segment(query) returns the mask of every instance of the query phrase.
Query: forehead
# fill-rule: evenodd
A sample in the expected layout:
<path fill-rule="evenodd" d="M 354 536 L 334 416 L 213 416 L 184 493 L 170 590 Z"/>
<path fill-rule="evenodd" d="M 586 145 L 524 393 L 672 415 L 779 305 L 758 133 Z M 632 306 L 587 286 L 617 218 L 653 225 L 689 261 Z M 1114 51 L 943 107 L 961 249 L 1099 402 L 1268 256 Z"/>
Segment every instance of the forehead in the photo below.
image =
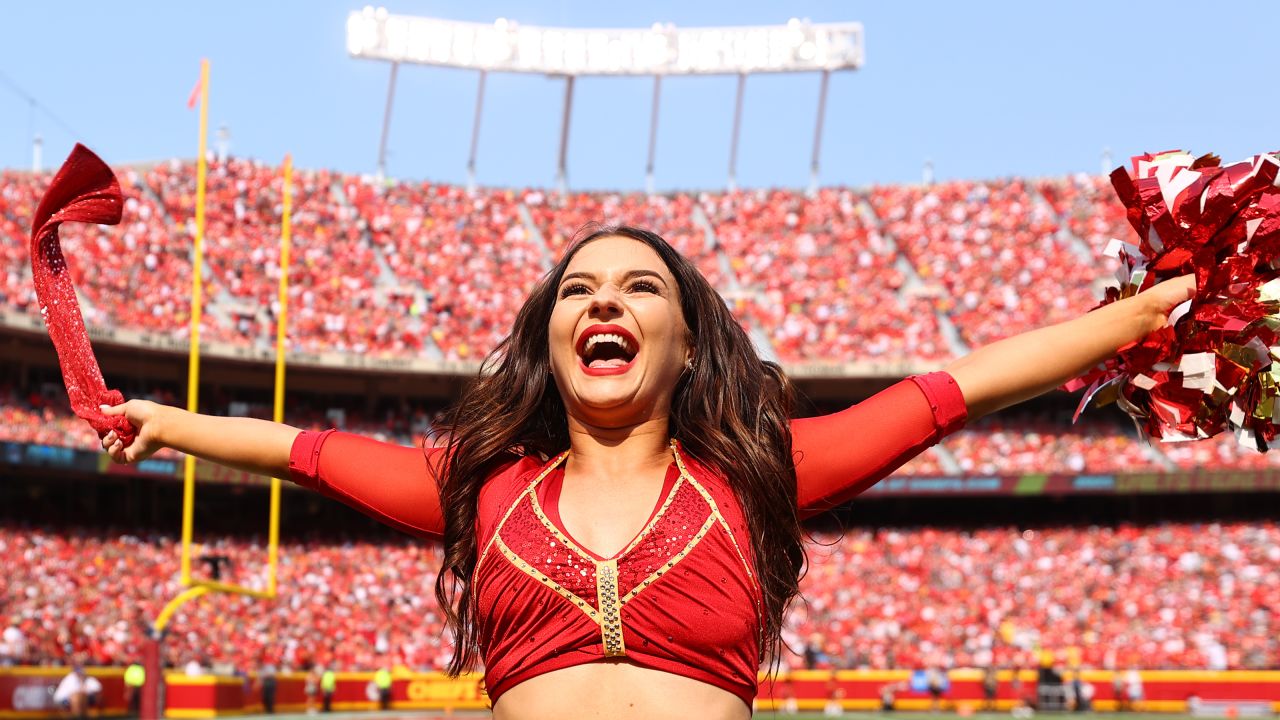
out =
<path fill-rule="evenodd" d="M 673 277 L 658 253 L 643 242 L 622 236 L 605 236 L 587 243 L 575 254 L 566 268 L 566 273 L 575 272 L 585 272 L 603 276 L 639 269 L 651 270 L 666 278 Z"/>

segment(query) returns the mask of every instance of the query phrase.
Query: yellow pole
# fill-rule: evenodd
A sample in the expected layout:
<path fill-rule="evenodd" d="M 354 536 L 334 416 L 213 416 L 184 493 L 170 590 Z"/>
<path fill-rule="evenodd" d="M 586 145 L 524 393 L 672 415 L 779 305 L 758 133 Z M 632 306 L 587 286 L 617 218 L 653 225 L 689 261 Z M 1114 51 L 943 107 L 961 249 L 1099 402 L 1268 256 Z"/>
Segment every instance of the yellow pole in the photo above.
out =
<path fill-rule="evenodd" d="M 192 265 L 192 288 L 189 342 L 188 412 L 198 412 L 199 355 L 199 333 L 202 310 L 202 287 L 203 239 L 205 227 L 205 213 L 207 166 L 206 162 L 209 77 L 210 62 L 202 58 L 200 82 L 200 112 L 197 166 L 196 229 Z M 183 585 L 191 585 L 191 547 L 194 499 L 195 457 L 187 454 L 184 464 L 184 487 L 182 533 L 181 579 Z"/>
<path fill-rule="evenodd" d="M 288 275 L 290 263 L 292 192 L 292 163 L 290 154 L 285 155 L 283 169 L 283 207 L 280 255 L 279 308 L 277 319 L 277 348 L 273 420 L 281 424 L 284 419 L 284 399 L 286 356 L 286 342 L 288 310 Z M 277 570 L 280 500 L 280 478 L 273 477 L 271 483 L 268 550 L 269 556 L 268 595 L 275 598 Z"/>
<path fill-rule="evenodd" d="M 182 604 L 192 599 L 200 596 L 208 592 L 210 588 L 202 586 L 195 586 L 187 589 L 172 600 L 164 607 L 154 623 L 154 628 L 157 635 L 164 630 L 172 616 Z"/>

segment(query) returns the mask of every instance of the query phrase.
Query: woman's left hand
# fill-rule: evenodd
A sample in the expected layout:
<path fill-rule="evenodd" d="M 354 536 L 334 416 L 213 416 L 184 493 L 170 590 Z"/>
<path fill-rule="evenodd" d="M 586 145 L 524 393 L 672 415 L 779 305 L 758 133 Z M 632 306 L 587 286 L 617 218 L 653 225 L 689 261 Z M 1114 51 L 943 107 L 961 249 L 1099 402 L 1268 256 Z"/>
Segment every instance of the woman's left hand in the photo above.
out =
<path fill-rule="evenodd" d="M 1155 317 L 1155 323 L 1152 331 L 1162 328 L 1166 325 L 1169 313 L 1176 307 L 1194 296 L 1196 289 L 1196 277 L 1192 273 L 1161 282 L 1138 294 L 1137 297 L 1147 301 L 1149 310 Z"/>

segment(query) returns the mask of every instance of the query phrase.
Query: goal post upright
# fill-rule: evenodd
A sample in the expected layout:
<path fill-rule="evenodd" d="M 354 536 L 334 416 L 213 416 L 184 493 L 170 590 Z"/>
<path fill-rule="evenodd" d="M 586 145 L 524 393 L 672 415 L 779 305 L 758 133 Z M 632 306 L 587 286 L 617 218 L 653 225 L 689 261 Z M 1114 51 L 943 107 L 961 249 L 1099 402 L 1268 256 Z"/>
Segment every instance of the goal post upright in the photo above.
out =
<path fill-rule="evenodd" d="M 192 284 L 189 320 L 189 353 L 187 410 L 192 413 L 199 413 L 200 328 L 203 306 L 203 252 L 207 175 L 207 143 L 210 64 L 208 59 L 202 59 L 199 86 L 199 124 L 195 218 L 195 232 L 192 259 Z M 190 542 L 192 536 L 195 457 L 187 453 L 184 459 L 184 493 L 182 511 L 182 550 L 180 566 L 181 583 L 185 586 L 190 585 L 191 571 Z"/>
<path fill-rule="evenodd" d="M 600 29 L 527 26 L 501 17 L 490 24 L 391 14 L 384 8 L 365 7 L 347 17 L 347 50 L 350 57 L 392 63 L 393 70 L 403 63 L 474 70 L 480 72 L 480 86 L 467 169 L 468 189 L 474 191 L 480 110 L 486 74 L 496 72 L 538 74 L 566 79 L 555 175 L 557 190 L 568 190 L 567 158 L 575 77 L 582 76 L 654 76 L 654 86 L 647 159 L 644 171 L 646 192 L 653 193 L 659 96 L 663 76 L 721 75 L 738 77 L 727 184 L 736 188 L 738 148 L 745 80 L 751 74 L 819 72 L 821 81 L 809 178 L 811 192 L 816 188 L 829 77 L 832 72 L 859 69 L 865 61 L 864 37 L 862 23 L 814 23 L 794 18 L 781 25 L 761 26 L 681 28 L 661 23 L 641 29 Z M 391 102 L 389 92 L 378 161 L 379 172 L 384 174 Z"/>
<path fill-rule="evenodd" d="M 278 557 L 281 479 L 271 477 L 267 545 L 267 575 L 264 589 L 220 581 L 215 573 L 214 579 L 193 579 L 191 569 L 195 495 L 195 457 L 187 454 L 184 473 L 179 581 L 185 589 L 167 603 L 151 623 L 143 657 L 145 677 L 140 704 L 140 720 L 157 720 L 163 713 L 163 672 L 162 643 L 169 623 L 183 605 L 213 591 L 268 600 L 277 598 Z M 276 422 L 283 422 L 288 296 L 288 274 L 290 263 L 292 198 L 292 159 L 286 154 L 282 169 L 283 210 L 281 224 L 280 270 L 276 342 L 276 364 L 273 417 Z M 201 113 L 197 189 L 195 259 L 193 263 L 193 322 L 188 404 L 192 412 L 197 411 L 198 369 L 198 329 L 200 300 L 200 266 L 205 214 L 207 108 L 209 69 L 207 60 L 202 62 L 201 85 Z"/>

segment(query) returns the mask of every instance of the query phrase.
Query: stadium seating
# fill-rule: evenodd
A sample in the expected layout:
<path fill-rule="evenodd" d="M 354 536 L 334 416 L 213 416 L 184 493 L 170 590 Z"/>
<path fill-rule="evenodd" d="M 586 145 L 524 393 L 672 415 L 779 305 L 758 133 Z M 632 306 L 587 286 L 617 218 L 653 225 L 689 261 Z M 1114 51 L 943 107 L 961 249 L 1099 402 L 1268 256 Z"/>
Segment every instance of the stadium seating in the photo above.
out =
<path fill-rule="evenodd" d="M 1029 329 L 1075 317 L 1097 304 L 1092 284 L 1101 273 L 1091 259 L 1082 257 L 1058 234 L 1061 225 L 1051 205 L 1036 200 L 1023 181 L 1016 179 L 997 183 L 961 181 L 931 186 L 897 186 L 873 188 L 870 200 L 887 233 L 893 236 L 919 276 L 942 294 L 944 307 L 971 345 L 978 346 Z"/>
<path fill-rule="evenodd" d="M 419 349 L 414 343 L 401 344 L 393 323 L 401 318 L 377 295 L 375 254 L 356 212 L 334 195 L 334 176 L 325 171 L 294 173 L 290 297 L 291 312 L 290 335 L 293 346 L 305 350 L 357 353 L 393 349 L 403 353 Z M 234 159 L 211 163 L 208 175 L 205 246 L 209 300 L 220 305 L 231 326 L 218 338 L 241 344 L 273 345 L 278 306 L 279 254 L 283 205 L 283 182 L 279 168 L 251 161 Z M 169 217 L 184 219 L 176 227 L 172 243 L 188 248 L 193 240 L 196 179 L 190 164 L 171 162 L 152 166 L 145 178 L 162 199 Z"/>
<path fill-rule="evenodd" d="M 896 252 L 864 217 L 859 196 L 848 190 L 824 189 L 812 198 L 790 191 L 748 191 L 704 196 L 703 204 L 715 226 L 716 238 L 745 289 L 757 292 L 749 311 L 752 318 L 766 328 L 778 356 L 785 361 L 845 361 L 910 358 L 933 361 L 951 354 L 941 337 L 931 304 L 899 293 L 905 279 L 895 266 Z"/>
<path fill-rule="evenodd" d="M 548 267 L 544 247 L 537 242 L 519 216 L 515 197 L 507 191 L 488 191 L 472 196 L 457 186 L 403 183 L 384 187 L 350 178 L 346 180 L 347 193 L 389 266 L 381 288 L 391 300 L 383 309 L 384 322 L 401 324 L 403 341 L 420 349 L 424 342 L 434 343 L 447 360 L 476 360 L 488 353 L 506 333 L 527 292 Z M 380 345 L 373 349 L 403 355 L 404 349 Z"/>
<path fill-rule="evenodd" d="M 811 196 L 790 190 L 683 193 L 650 196 L 632 193 L 483 190 L 471 195 L 458 186 L 403 182 L 388 183 L 325 171 L 295 172 L 290 344 L 298 350 L 461 360 L 480 359 L 500 340 L 528 290 L 589 222 L 626 223 L 654 229 L 690 258 L 723 294 L 742 323 L 784 362 L 943 361 L 953 355 L 937 318 L 947 316 L 971 346 L 1083 312 L 1094 304 L 1094 283 L 1116 263 L 1096 256 L 1109 239 L 1131 234 L 1105 178 L 1089 176 L 1001 182 L 958 181 L 932 186 L 882 186 L 863 191 L 828 187 Z M 138 329 L 186 337 L 196 170 L 191 162 L 170 161 L 118 171 L 127 200 L 121 227 L 65 225 L 63 240 L 90 325 Z M 282 187 L 278 167 L 233 157 L 209 164 L 205 338 L 269 348 L 274 341 Z M 952 439 L 947 450 L 965 473 L 1014 472 L 1091 472 L 1204 467 L 1258 469 L 1276 463 L 1225 441 L 1143 449 L 1128 431 L 1090 422 L 1070 430 L 1029 417 L 1016 425 L 990 423 Z M 49 181 L 49 175 L 4 170 L 0 179 L 0 308 L 38 315 L 29 275 L 26 239 L 34 206 Z M 82 427 L 60 410 L 7 398 L 1 404 L 9 419 L 0 435 L 8 439 L 90 448 L 96 445 Z M 947 474 L 936 453 L 926 453 L 905 468 L 908 474 Z M 389 435 L 408 444 L 413 432 Z"/>
<path fill-rule="evenodd" d="M 1127 237 L 1123 213 L 1102 178 L 1083 176 L 1027 182 L 952 182 L 935 186 L 884 186 L 864 191 L 830 188 L 811 196 L 788 190 L 659 195 L 491 190 L 470 194 L 458 186 L 405 182 L 383 183 L 353 175 L 301 170 L 295 173 L 290 341 L 295 349 L 462 360 L 482 358 L 501 338 L 528 290 L 588 222 L 632 224 L 655 229 L 691 258 L 728 301 L 744 325 L 769 341 L 778 358 L 792 363 L 948 359 L 955 349 L 943 339 L 937 313 L 948 316 L 971 346 L 1079 313 L 1095 304 L 1096 283 L 1115 263 L 1094 256 L 1111 236 Z M 193 162 L 170 161 L 118 171 L 128 200 L 124 225 L 114 228 L 69 226 L 63 236 L 90 323 L 184 336 L 187 319 L 196 176 Z M 209 164 L 204 337 L 245 345 L 270 345 L 274 334 L 282 185 L 278 167 L 232 157 Z M 5 170 L 0 204 L 0 307 L 38 314 L 29 286 L 25 245 L 30 215 L 50 176 Z"/>
<path fill-rule="evenodd" d="M 81 298 L 85 321 L 92 325 L 138 329 L 186 336 L 190 299 L 190 245 L 181 229 L 147 189 L 141 170 L 127 169 L 118 173 L 125 199 L 123 224 L 112 227 L 78 224 L 63 225 L 60 231 L 61 242 Z M 39 309 L 30 278 L 30 260 L 27 245 L 33 213 L 51 176 L 9 171 L 0 174 L 0 278 L 0 304 L 7 309 L 39 315 Z M 209 337 L 224 337 L 226 329 L 216 316 L 206 315 L 201 328 Z"/>
<path fill-rule="evenodd" d="M 1159 459 L 1172 446 L 1161 443 L 1150 449 L 1138 440 L 1135 429 L 1086 418 L 1074 425 L 1064 422 L 1055 422 L 1034 414 L 1011 415 L 1007 414 L 981 420 L 965 431 L 947 439 L 945 444 L 965 475 L 989 475 L 1050 472 L 1082 473 L 1158 471 L 1166 468 Z M 1237 467 L 1227 462 L 1213 467 Z"/>
<path fill-rule="evenodd" d="M 1039 648 L 1073 656 L 1091 667 L 1199 668 L 1271 668 L 1280 662 L 1280 624 L 1272 610 L 1280 600 L 1280 525 L 1267 523 L 1017 529 L 1004 527 L 965 531 L 938 529 L 853 529 L 841 536 L 819 535 L 810 546 L 810 569 L 803 582 L 804 602 L 796 602 L 786 621 L 784 636 L 792 650 L 784 660 L 794 667 L 870 668 L 987 665 L 1034 667 Z M 432 588 L 441 559 L 439 546 L 412 542 L 312 541 L 282 544 L 279 580 L 286 593 L 274 603 L 218 594 L 183 606 L 171 624 L 165 651 L 175 666 L 192 660 L 245 670 L 267 661 L 298 669 L 314 661 L 344 669 L 372 669 L 389 659 L 415 669 L 441 669 L 448 650 Z M 124 664 L 139 658 L 144 626 L 177 591 L 178 547 L 173 537 L 0 526 L 0 556 L 16 560 L 0 578 L 0 625 L 12 624 L 23 634 L 24 658 L 0 658 L 46 664 L 76 657 L 100 664 Z M 200 550 L 231 558 L 230 580 L 261 585 L 265 550 L 258 541 L 209 540 Z"/>
<path fill-rule="evenodd" d="M 1267 609 L 1280 599 L 1276 561 L 1280 559 L 1280 527 L 1273 523 L 1027 529 L 991 528 L 966 532 L 940 529 L 851 530 L 842 537 L 820 536 L 810 550 L 811 568 L 803 583 L 807 603 L 798 603 L 788 619 L 786 635 L 792 648 L 814 647 L 821 667 L 982 667 L 993 662 L 1004 667 L 1037 667 L 1037 648 L 1066 654 L 1091 667 L 1198 668 L 1272 668 L 1280 659 L 1275 615 Z M 792 655 L 791 665 L 804 667 L 802 656 Z"/>
<path fill-rule="evenodd" d="M 1093 250 L 1100 253 L 1111 238 L 1129 239 L 1134 232 L 1127 221 L 1125 208 L 1116 197 L 1108 178 L 1081 173 L 1067 178 L 1044 179 L 1037 182 L 1036 187 L 1042 195 L 1051 205 L 1073 235 L 1082 240 Z"/>
<path fill-rule="evenodd" d="M 1233 470 L 1256 470 L 1280 467 L 1280 453 L 1259 454 L 1254 450 L 1241 447 L 1229 433 L 1199 443 L 1140 443 L 1134 429 L 1087 416 L 1074 425 L 1033 414 L 1003 415 L 979 421 L 943 442 L 944 451 L 954 458 L 961 475 L 991 475 L 1033 473 L 1119 473 L 1192 469 Z M 72 415 L 63 400 L 52 401 L 39 396 L 19 397 L 16 389 L 0 386 L 0 441 L 23 442 L 97 451 L 100 447 L 88 424 Z M 441 407 L 416 408 L 405 413 L 390 413 L 368 418 L 349 408 L 337 416 L 293 402 L 285 420 L 294 426 L 310 429 L 338 428 L 406 446 L 414 445 L 442 415 Z M 937 450 L 929 450 L 910 461 L 896 474 L 922 476 L 949 476 L 958 474 L 944 467 Z M 252 417 L 271 418 L 270 407 L 249 405 L 242 413 Z M 172 404 L 174 397 L 154 396 L 155 400 Z"/>

